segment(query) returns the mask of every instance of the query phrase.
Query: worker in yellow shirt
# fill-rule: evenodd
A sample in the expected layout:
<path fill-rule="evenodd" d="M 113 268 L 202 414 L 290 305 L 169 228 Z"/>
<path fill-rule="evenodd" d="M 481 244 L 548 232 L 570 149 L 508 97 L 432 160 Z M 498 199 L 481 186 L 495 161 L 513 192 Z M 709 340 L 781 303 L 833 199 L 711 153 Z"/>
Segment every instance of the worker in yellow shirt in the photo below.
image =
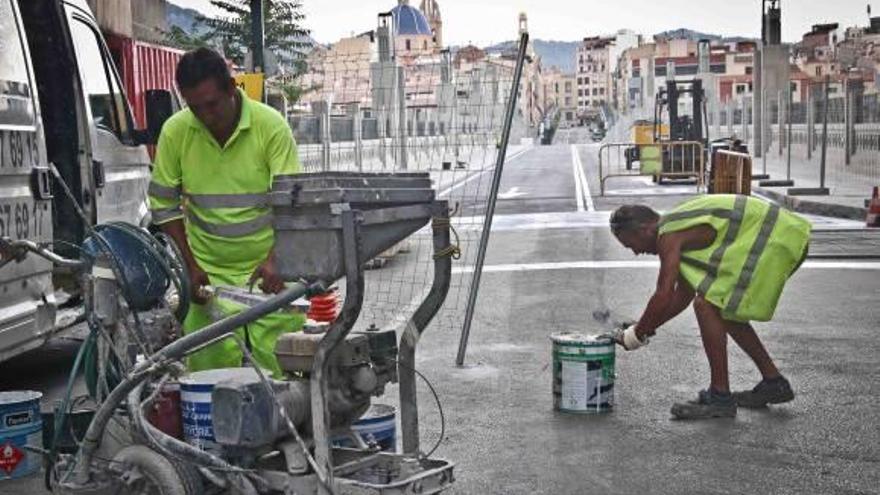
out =
<path fill-rule="evenodd" d="M 196 332 L 212 321 L 203 287 L 208 285 L 246 287 L 258 281 L 259 288 L 268 293 L 276 293 L 283 289 L 283 282 L 278 276 L 273 259 L 274 236 L 267 198 L 274 176 L 296 174 L 300 167 L 291 130 L 283 116 L 270 107 L 250 99 L 236 87 L 225 60 L 213 50 L 201 48 L 184 54 L 176 68 L 176 82 L 188 108 L 176 113 L 164 124 L 158 143 L 149 194 L 153 221 L 177 243 L 189 271 L 193 304 L 183 324 L 184 333 Z M 277 376 L 281 373 L 274 355 L 275 343 L 281 333 L 301 328 L 302 318 L 276 312 L 238 331 L 250 347 L 258 364 Z M 193 371 L 241 365 L 242 353 L 234 341 L 227 339 L 189 356 L 188 367 Z"/>
<path fill-rule="evenodd" d="M 636 254 L 654 254 L 660 257 L 660 269 L 656 289 L 639 321 L 618 333 L 615 340 L 627 350 L 635 350 L 646 345 L 657 329 L 693 303 L 711 373 L 709 388 L 700 392 L 695 400 L 675 404 L 670 412 L 678 419 L 697 419 L 736 416 L 737 406 L 754 408 L 793 400 L 794 394 L 788 381 L 779 371 L 749 321 L 769 321 L 773 316 L 785 283 L 806 258 L 812 226 L 806 219 L 760 199 L 734 195 L 707 195 L 688 200 L 662 216 L 647 206 L 627 205 L 619 208 L 611 215 L 610 228 L 617 239 Z M 752 359 L 764 379 L 751 390 L 730 394 L 727 361 L 727 339 L 728 335 Z"/>

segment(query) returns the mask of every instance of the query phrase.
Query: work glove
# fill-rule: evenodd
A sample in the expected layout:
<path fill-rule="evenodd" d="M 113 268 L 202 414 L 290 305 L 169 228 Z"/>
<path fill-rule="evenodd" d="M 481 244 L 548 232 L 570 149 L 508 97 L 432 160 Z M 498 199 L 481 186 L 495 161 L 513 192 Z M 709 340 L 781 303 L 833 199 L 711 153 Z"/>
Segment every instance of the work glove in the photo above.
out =
<path fill-rule="evenodd" d="M 613 339 L 617 344 L 622 346 L 626 351 L 632 351 L 647 345 L 650 342 L 647 336 L 640 339 L 636 333 L 636 325 L 632 324 L 625 328 L 618 329 L 615 333 Z"/>

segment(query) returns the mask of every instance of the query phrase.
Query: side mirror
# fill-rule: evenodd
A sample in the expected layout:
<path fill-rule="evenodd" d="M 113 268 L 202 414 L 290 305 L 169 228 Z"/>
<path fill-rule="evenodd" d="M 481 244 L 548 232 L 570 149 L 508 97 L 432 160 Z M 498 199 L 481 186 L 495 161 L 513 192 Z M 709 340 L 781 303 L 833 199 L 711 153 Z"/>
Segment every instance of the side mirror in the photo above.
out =
<path fill-rule="evenodd" d="M 174 107 L 171 93 L 169 91 L 160 89 L 152 89 L 145 92 L 145 103 L 147 126 L 145 130 L 138 131 L 138 143 L 141 144 L 153 145 L 157 144 L 162 127 L 166 120 L 172 116 L 174 112 Z"/>

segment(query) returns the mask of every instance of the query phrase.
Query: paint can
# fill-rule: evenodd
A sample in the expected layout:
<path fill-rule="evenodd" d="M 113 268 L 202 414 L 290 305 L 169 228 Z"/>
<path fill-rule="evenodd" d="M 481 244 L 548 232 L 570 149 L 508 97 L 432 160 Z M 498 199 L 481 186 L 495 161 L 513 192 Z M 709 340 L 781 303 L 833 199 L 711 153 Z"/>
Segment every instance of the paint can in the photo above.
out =
<path fill-rule="evenodd" d="M 615 345 L 611 338 L 577 333 L 559 333 L 551 336 L 553 367 L 553 399 L 554 409 L 566 413 L 589 414 L 608 412 L 613 408 L 613 399 L 615 352 Z"/>
<path fill-rule="evenodd" d="M 42 459 L 41 454 L 27 448 L 42 449 L 42 417 L 40 411 L 40 400 L 43 394 L 33 391 L 6 391 L 0 393 L 0 480 L 23 478 L 39 471 L 42 465 Z"/>
<path fill-rule="evenodd" d="M 256 371 L 252 368 L 223 368 L 190 373 L 180 379 L 180 409 L 184 440 L 193 446 L 212 453 L 219 454 L 221 449 L 214 436 L 212 413 L 212 393 L 216 384 L 223 381 L 239 377 L 254 380 L 259 379 Z"/>
<path fill-rule="evenodd" d="M 396 448 L 396 410 L 393 406 L 382 404 L 373 404 L 352 426 L 353 433 L 360 435 L 366 444 L 377 444 L 382 451 L 394 452 Z M 334 445 L 342 447 L 354 447 L 353 441 L 346 437 L 338 437 L 333 440 Z"/>

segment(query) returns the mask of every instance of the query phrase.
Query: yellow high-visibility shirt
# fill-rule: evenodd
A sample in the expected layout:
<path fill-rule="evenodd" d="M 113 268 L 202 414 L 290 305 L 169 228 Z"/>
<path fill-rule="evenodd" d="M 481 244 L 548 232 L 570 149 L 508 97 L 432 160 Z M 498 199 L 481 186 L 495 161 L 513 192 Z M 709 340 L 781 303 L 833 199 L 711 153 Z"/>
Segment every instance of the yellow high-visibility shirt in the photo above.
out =
<path fill-rule="evenodd" d="M 252 272 L 267 256 L 274 243 L 270 209 L 267 200 L 274 176 L 296 174 L 300 168 L 296 145 L 290 128 L 284 117 L 271 107 L 252 100 L 239 90 L 242 104 L 238 126 L 228 141 L 222 148 L 207 129 L 188 108 L 178 112 L 164 124 L 158 143 L 149 193 L 153 222 L 159 224 L 184 218 L 189 246 L 201 268 L 209 273 L 239 274 Z"/>

